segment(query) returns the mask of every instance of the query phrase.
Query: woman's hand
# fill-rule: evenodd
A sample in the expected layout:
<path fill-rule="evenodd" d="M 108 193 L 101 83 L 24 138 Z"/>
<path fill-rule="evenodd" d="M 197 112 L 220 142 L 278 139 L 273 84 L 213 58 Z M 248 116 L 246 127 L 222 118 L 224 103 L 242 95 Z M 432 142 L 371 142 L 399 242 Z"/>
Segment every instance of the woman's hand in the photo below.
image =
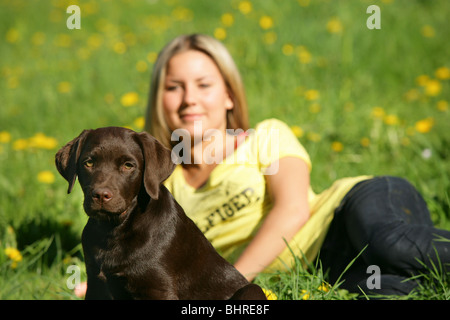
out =
<path fill-rule="evenodd" d="M 270 265 L 286 247 L 285 239 L 288 243 L 308 220 L 309 216 L 308 193 L 310 185 L 310 180 L 309 167 L 302 159 L 294 157 L 286 157 L 281 159 L 273 165 L 278 165 L 278 170 L 276 174 L 266 176 L 270 196 L 272 197 L 273 203 L 273 207 L 266 217 L 254 238 L 236 262 L 235 266 L 250 282 L 260 272 Z"/>

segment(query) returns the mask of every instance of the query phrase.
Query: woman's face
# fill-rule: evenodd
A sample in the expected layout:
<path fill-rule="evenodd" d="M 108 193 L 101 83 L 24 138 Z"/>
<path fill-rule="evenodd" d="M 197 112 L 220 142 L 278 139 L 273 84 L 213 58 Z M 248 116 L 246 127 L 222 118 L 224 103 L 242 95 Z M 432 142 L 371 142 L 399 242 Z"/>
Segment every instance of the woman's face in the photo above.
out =
<path fill-rule="evenodd" d="M 168 63 L 162 99 L 164 115 L 169 127 L 172 131 L 176 129 L 186 129 L 193 139 L 194 135 L 194 122 L 198 125 L 201 121 L 201 132 L 197 127 L 196 134 L 203 133 L 209 129 L 217 129 L 224 133 L 226 129 L 226 112 L 233 108 L 233 103 L 228 93 L 225 82 L 217 66 L 209 56 L 199 51 L 191 50 L 177 54 L 172 57 Z"/>

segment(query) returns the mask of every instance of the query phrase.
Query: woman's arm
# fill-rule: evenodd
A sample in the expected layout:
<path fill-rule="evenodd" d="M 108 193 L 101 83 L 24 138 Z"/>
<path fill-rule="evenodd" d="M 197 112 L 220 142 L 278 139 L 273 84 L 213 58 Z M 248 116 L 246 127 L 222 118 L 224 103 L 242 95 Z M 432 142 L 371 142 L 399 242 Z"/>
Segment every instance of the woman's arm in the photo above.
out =
<path fill-rule="evenodd" d="M 274 204 L 254 238 L 250 243 L 236 262 L 235 266 L 248 280 L 252 280 L 258 273 L 262 271 L 283 252 L 286 246 L 283 237 L 288 243 L 307 221 L 309 217 L 308 193 L 310 182 L 309 169 L 306 163 L 299 158 L 291 157 L 286 157 L 279 160 L 277 174 L 266 176 L 270 193 Z"/>

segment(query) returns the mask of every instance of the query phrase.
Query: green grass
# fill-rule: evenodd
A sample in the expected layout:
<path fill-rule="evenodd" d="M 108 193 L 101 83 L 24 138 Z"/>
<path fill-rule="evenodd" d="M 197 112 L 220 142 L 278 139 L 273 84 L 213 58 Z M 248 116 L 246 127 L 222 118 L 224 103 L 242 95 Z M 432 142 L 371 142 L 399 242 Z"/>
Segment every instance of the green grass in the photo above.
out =
<path fill-rule="evenodd" d="M 58 148 L 87 128 L 116 125 L 141 130 L 148 94 L 150 74 L 155 55 L 167 41 L 182 33 L 199 32 L 219 36 L 235 58 L 244 78 L 249 103 L 252 126 L 265 118 L 276 117 L 297 128 L 299 138 L 309 152 L 313 161 L 312 185 L 318 193 L 338 178 L 366 174 L 386 174 L 406 177 L 418 188 L 428 203 L 434 223 L 441 228 L 450 229 L 450 149 L 449 122 L 450 81 L 445 73 L 450 67 L 448 15 L 450 4 L 447 0 L 337 1 L 251 1 L 251 11 L 244 14 L 245 5 L 240 0 L 218 1 L 171 0 L 151 1 L 76 1 L 81 7 L 81 30 L 66 29 L 66 8 L 75 1 L 0 0 L 0 299 L 64 299 L 75 298 L 66 286 L 68 264 L 76 264 L 84 268 L 80 245 L 81 231 L 86 221 L 79 187 L 70 195 L 66 195 L 67 185 L 54 168 L 54 155 Z M 351 299 L 355 297 L 335 287 L 325 293 L 317 288 L 327 279 L 318 264 L 307 270 L 295 266 L 290 272 L 259 276 L 257 280 L 274 291 L 280 299 L 302 299 L 306 291 L 311 299 Z M 424 275 L 423 287 L 408 299 L 444 299 L 449 297 L 447 275 L 437 272 Z M 380 5 L 382 30 L 368 30 L 366 8 L 372 4 Z M 136 92 L 139 100 L 127 108 L 121 102 L 122 95 Z M 5 253 L 6 247 L 20 250 L 22 260 L 15 263 Z"/>

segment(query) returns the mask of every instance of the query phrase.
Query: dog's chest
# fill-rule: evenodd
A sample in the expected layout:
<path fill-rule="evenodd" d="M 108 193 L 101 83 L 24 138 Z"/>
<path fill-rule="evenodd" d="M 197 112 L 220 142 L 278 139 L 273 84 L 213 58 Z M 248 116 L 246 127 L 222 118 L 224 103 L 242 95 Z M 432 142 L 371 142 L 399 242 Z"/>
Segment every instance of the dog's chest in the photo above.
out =
<path fill-rule="evenodd" d="M 150 298 L 149 292 L 155 289 L 155 282 L 158 277 L 155 274 L 154 269 L 147 254 L 138 250 L 127 251 L 126 248 L 117 248 L 99 251 L 97 263 L 99 267 L 96 277 L 106 285 L 109 292 L 114 299 L 133 299 Z M 152 274 L 156 276 L 149 276 Z"/>
<path fill-rule="evenodd" d="M 114 278 L 126 276 L 129 265 L 133 263 L 130 253 L 126 249 L 121 246 L 115 244 L 103 249 L 99 249 L 96 256 L 97 264 L 99 267 L 99 272 L 98 276 L 101 280 L 105 281 L 109 278 L 114 277 Z"/>

